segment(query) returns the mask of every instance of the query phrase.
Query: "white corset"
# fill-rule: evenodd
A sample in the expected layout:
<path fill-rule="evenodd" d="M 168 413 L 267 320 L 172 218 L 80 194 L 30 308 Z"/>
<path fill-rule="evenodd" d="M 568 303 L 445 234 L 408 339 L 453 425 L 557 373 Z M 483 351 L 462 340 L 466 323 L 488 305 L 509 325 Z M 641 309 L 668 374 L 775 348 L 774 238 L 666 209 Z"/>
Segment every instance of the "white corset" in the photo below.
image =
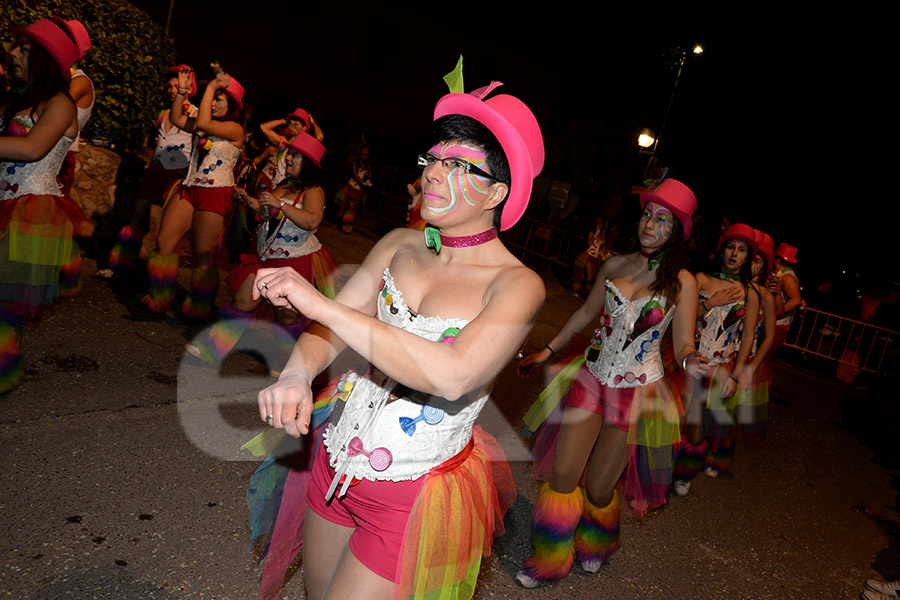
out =
<path fill-rule="evenodd" d="M 191 155 L 193 134 L 179 128 L 167 120 L 170 111 L 166 111 L 160 120 L 158 127 L 157 145 L 154 154 L 153 160 L 158 161 L 165 170 L 180 170 L 188 167 Z M 192 115 L 197 108 L 188 104 L 188 114 Z M 164 125 L 168 122 L 171 126 L 168 132 L 164 132 Z"/>
<path fill-rule="evenodd" d="M 24 162 L 12 161 L 0 162 L 0 200 L 7 200 L 28 194 L 60 196 L 61 192 L 57 178 L 60 168 L 73 139 L 63 136 L 57 142 L 51 150 L 42 159 L 32 162 Z M 25 120 L 26 127 L 31 127 L 34 123 L 29 116 L 16 118 L 20 121 Z"/>
<path fill-rule="evenodd" d="M 629 388 L 648 384 L 663 377 L 664 371 L 659 348 L 661 339 L 674 315 L 675 305 L 667 310 L 665 297 L 648 296 L 632 301 L 625 297 L 612 281 L 606 280 L 605 285 L 606 293 L 604 307 L 601 316 L 602 320 L 585 354 L 587 368 L 605 386 L 620 388 Z M 648 324 L 659 317 L 659 310 L 665 314 L 653 325 Z"/>
<path fill-rule="evenodd" d="M 267 218 L 257 233 L 257 253 L 261 260 L 274 259 L 287 259 L 301 257 L 317 251 L 322 247 L 315 235 L 315 230 L 310 231 L 302 228 L 294 223 L 282 212 L 278 218 Z M 303 204 L 296 204 L 303 198 L 300 193 L 292 205 L 302 210 Z"/>
<path fill-rule="evenodd" d="M 709 359 L 711 366 L 733 361 L 736 357 L 741 337 L 743 318 L 747 311 L 743 301 L 730 304 L 713 307 L 698 319 L 697 327 L 699 336 L 698 350 L 701 355 Z M 711 296 L 705 292 L 700 293 L 701 302 Z"/>
<path fill-rule="evenodd" d="M 325 443 L 330 456 L 330 463 L 337 473 L 332 486 L 340 496 L 345 492 L 353 477 L 360 479 L 400 481 L 417 479 L 433 468 L 462 451 L 470 439 L 473 425 L 489 395 L 475 399 L 466 397 L 453 401 L 408 390 L 400 391 L 395 382 L 374 369 L 371 373 L 356 380 L 337 423 L 329 423 L 325 433 Z M 452 328 L 462 329 L 469 322 L 463 319 L 421 316 L 411 312 L 403 301 L 401 292 L 395 288 L 389 270 L 385 269 L 377 305 L 377 319 L 433 341 L 439 341 Z M 353 456 L 347 455 L 352 440 L 358 437 L 364 451 Z M 390 465 L 382 470 L 384 454 L 385 448 L 391 455 Z M 338 489 L 337 484 L 342 475 L 346 475 L 345 483 Z M 404 397 L 392 400 L 392 392 Z"/>
<path fill-rule="evenodd" d="M 189 187 L 193 186 L 210 188 L 223 187 L 230 187 L 234 185 L 234 178 L 233 171 L 241 151 L 230 141 L 210 136 L 203 136 L 198 134 L 194 136 L 189 170 L 184 181 L 185 185 Z M 199 154 L 199 140 L 209 140 L 212 144 L 201 165 L 197 165 Z"/>

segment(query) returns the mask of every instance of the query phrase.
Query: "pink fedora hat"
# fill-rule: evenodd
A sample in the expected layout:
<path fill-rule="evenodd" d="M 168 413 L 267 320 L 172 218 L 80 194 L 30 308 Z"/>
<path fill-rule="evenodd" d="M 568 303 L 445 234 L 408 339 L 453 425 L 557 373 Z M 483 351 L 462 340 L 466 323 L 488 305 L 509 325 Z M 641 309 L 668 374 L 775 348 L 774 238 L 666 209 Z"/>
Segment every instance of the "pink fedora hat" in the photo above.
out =
<path fill-rule="evenodd" d="M 14 35 L 27 37 L 47 51 L 56 63 L 66 81 L 71 81 L 71 67 L 79 58 L 78 49 L 75 44 L 61 28 L 50 19 L 44 18 L 37 21 L 26 29 L 15 25 L 10 25 L 9 29 Z"/>
<path fill-rule="evenodd" d="M 287 119 L 293 119 L 300 120 L 308 129 L 310 122 L 309 113 L 303 109 L 298 107 L 292 112 L 287 115 Z"/>
<path fill-rule="evenodd" d="M 797 257 L 798 248 L 783 242 L 779 244 L 779 245 L 775 253 L 781 259 L 788 263 L 795 264 L 798 262 Z"/>
<path fill-rule="evenodd" d="M 692 230 L 692 219 L 697 203 L 695 195 L 685 184 L 673 179 L 665 179 L 653 186 L 647 191 L 640 193 L 640 202 L 642 207 L 651 202 L 664 206 L 674 213 L 681 223 L 685 239 L 690 237 Z"/>
<path fill-rule="evenodd" d="M 501 230 L 507 230 L 519 220 L 525 211 L 529 202 L 534 178 L 541 172 L 544 162 L 544 148 L 541 130 L 531 110 L 520 100 L 512 96 L 503 94 L 483 100 L 486 95 L 502 83 L 494 82 L 492 84 L 469 93 L 451 93 L 444 96 L 437 102 L 434 111 L 434 120 L 449 115 L 458 114 L 472 118 L 487 127 L 499 142 L 508 160 L 511 174 L 510 191 L 501 216 Z"/>
<path fill-rule="evenodd" d="M 166 73 L 168 77 L 177 76 L 180 71 L 186 69 L 191 71 L 191 90 L 188 97 L 193 97 L 197 92 L 197 84 L 196 75 L 189 65 L 185 64 L 178 64 L 180 65 L 175 65 L 168 68 Z"/>
<path fill-rule="evenodd" d="M 72 20 L 66 21 L 59 17 L 49 17 L 61 27 L 63 27 L 74 40 L 79 53 L 78 60 L 81 60 L 86 52 L 92 48 L 90 35 L 84 25 L 79 20 Z"/>
<path fill-rule="evenodd" d="M 301 132 L 290 141 L 286 143 L 286 147 L 291 150 L 298 152 L 313 161 L 319 168 L 321 166 L 320 162 L 326 151 L 325 147 L 313 137 L 305 132 Z"/>
<path fill-rule="evenodd" d="M 754 229 L 748 225 L 739 223 L 730 226 L 719 236 L 717 244 L 717 253 L 721 251 L 722 246 L 729 240 L 737 240 L 746 243 L 750 248 L 748 255 L 751 257 L 757 253 L 758 249 Z"/>
<path fill-rule="evenodd" d="M 232 76 L 230 76 L 230 81 L 228 86 L 224 88 L 224 92 L 233 98 L 237 103 L 240 109 L 243 109 L 243 99 L 245 92 L 244 87 Z"/>

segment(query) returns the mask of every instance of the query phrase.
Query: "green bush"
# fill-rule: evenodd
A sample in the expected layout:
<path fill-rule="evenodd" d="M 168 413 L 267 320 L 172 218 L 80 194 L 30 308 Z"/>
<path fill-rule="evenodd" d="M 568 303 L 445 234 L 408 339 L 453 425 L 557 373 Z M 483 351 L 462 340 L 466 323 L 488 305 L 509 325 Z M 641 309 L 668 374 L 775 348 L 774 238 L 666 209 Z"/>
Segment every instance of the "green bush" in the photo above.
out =
<path fill-rule="evenodd" d="M 0 40 L 8 50 L 13 40 L 6 26 L 10 23 L 27 26 L 43 17 L 55 15 L 67 20 L 78 19 L 85 25 L 91 37 L 92 47 L 80 64 L 95 85 L 95 107 L 83 137 L 103 137 L 132 146 L 140 143 L 164 103 L 161 81 L 167 68 L 175 63 L 174 41 L 144 12 L 121 0 L 1 0 L 0 5 Z"/>

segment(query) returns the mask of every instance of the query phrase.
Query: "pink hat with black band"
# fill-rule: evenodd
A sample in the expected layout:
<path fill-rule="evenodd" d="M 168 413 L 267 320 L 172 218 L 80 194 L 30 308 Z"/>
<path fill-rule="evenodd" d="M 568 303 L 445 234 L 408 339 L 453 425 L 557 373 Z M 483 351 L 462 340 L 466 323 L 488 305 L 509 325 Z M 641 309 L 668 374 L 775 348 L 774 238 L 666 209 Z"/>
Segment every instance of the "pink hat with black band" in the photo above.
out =
<path fill-rule="evenodd" d="M 719 253 L 726 241 L 735 240 L 745 243 L 749 246 L 750 250 L 748 254 L 751 257 L 757 253 L 758 249 L 757 243 L 753 228 L 745 224 L 738 223 L 730 226 L 719 236 L 717 246 L 716 252 Z"/>
<path fill-rule="evenodd" d="M 42 18 L 27 28 L 10 24 L 9 29 L 14 35 L 26 37 L 43 48 L 53 58 L 66 81 L 71 81 L 71 66 L 80 58 L 77 46 L 61 28 L 52 19 Z"/>
<path fill-rule="evenodd" d="M 472 118 L 487 127 L 500 143 L 509 164 L 511 177 L 509 193 L 501 215 L 501 231 L 512 227 L 524 214 L 530 199 L 534 179 L 542 170 L 545 155 L 541 130 L 531 110 L 520 100 L 512 96 L 503 94 L 484 100 L 485 96 L 502 83 L 493 81 L 490 85 L 468 93 L 451 93 L 444 96 L 437 102 L 434 111 L 434 120 L 449 115 L 458 114 Z"/>
<path fill-rule="evenodd" d="M 309 113 L 303 109 L 299 107 L 287 115 L 287 120 L 293 119 L 301 121 L 305 127 L 309 128 L 310 122 Z"/>
<path fill-rule="evenodd" d="M 640 194 L 640 202 L 642 207 L 651 202 L 665 207 L 672 211 L 681 223 L 685 240 L 690 237 L 692 230 L 692 217 L 698 203 L 693 192 L 684 184 L 679 181 L 667 178 L 660 181 L 646 191 Z"/>
<path fill-rule="evenodd" d="M 240 109 L 243 110 L 243 98 L 245 93 L 245 89 L 233 76 L 229 76 L 230 80 L 228 86 L 222 89 L 223 91 L 234 99 L 237 103 Z"/>
<path fill-rule="evenodd" d="M 299 153 L 313 161 L 317 166 L 321 168 L 320 162 L 326 151 L 325 147 L 317 140 L 306 132 L 301 132 L 290 141 L 285 144 L 286 148 Z"/>
<path fill-rule="evenodd" d="M 197 92 L 197 85 L 196 74 L 190 66 L 186 64 L 180 64 L 168 68 L 166 73 L 170 78 L 173 74 L 177 78 L 178 73 L 183 70 L 189 70 L 191 75 L 191 90 L 188 97 L 193 97 Z"/>
<path fill-rule="evenodd" d="M 74 40 L 79 53 L 78 60 L 81 60 L 86 52 L 91 49 L 92 45 L 90 36 L 84 25 L 79 20 L 72 20 L 66 21 L 59 17 L 54 16 L 49 18 L 67 31 L 70 37 Z"/>
<path fill-rule="evenodd" d="M 779 245 L 775 253 L 779 258 L 788 263 L 794 264 L 798 263 L 797 256 L 798 249 L 792 245 L 782 242 Z"/>

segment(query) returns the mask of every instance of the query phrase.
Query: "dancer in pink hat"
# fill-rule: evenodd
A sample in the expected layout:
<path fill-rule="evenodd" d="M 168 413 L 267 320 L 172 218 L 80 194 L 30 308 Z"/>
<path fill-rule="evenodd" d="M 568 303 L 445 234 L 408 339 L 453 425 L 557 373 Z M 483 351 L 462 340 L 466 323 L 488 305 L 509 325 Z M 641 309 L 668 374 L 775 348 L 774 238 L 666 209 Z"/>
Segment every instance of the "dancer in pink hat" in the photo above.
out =
<path fill-rule="evenodd" d="M 80 209 L 62 196 L 56 177 L 68 149 L 78 133 L 76 108 L 68 94 L 71 66 L 79 55 L 74 42 L 51 19 L 41 19 L 28 27 L 10 26 L 16 40 L 9 53 L 13 89 L 0 95 L 0 392 L 10 389 L 22 373 L 17 328 L 11 324 L 21 317 L 34 317 L 42 305 L 52 303 L 62 294 L 76 290 L 80 281 L 80 253 L 72 234 L 87 223 Z"/>
<path fill-rule="evenodd" d="M 286 176 L 287 144 L 301 133 L 307 133 L 321 144 L 324 140 L 324 134 L 309 112 L 299 107 L 285 117 L 262 123 L 260 129 L 270 144 L 254 161 L 257 165 L 262 161 L 266 161 L 259 178 L 254 189 L 263 189 L 259 186 L 264 184 L 269 191 L 279 184 Z"/>
<path fill-rule="evenodd" d="M 773 275 L 768 282 L 768 289 L 773 294 L 775 301 L 776 327 L 775 340 L 766 357 L 766 361 L 770 368 L 776 351 L 783 345 L 789 332 L 795 311 L 805 305 L 803 300 L 799 282 L 795 269 L 798 262 L 797 253 L 797 248 L 782 241 L 775 252 L 775 266 Z"/>
<path fill-rule="evenodd" d="M 693 334 L 697 308 L 697 282 L 686 268 L 686 239 L 690 236 L 696 200 L 690 189 L 678 180 L 665 179 L 639 195 L 643 213 L 637 227 L 639 250 L 610 258 L 601 265 L 596 282 L 586 300 L 542 350 L 523 359 L 518 368 L 521 376 L 561 351 L 571 338 L 600 316 L 601 322 L 585 354 L 568 363 L 525 417 L 530 431 L 539 430 L 534 449 L 535 475 L 545 481 L 535 501 L 532 532 L 532 552 L 515 579 L 527 589 L 566 577 L 576 558 L 584 571 L 595 574 L 619 547 L 619 520 L 623 501 L 639 515 L 664 504 L 670 486 L 672 445 L 679 440 L 681 405 L 675 383 L 665 376 L 659 344 L 668 327 L 672 323 L 675 356 L 682 369 L 694 377 L 704 374 L 706 361 L 694 352 Z M 624 476 L 623 500 L 616 484 Z M 657 435 L 643 435 L 650 429 Z"/>
<path fill-rule="evenodd" d="M 542 280 L 509 252 L 498 237 L 498 230 L 512 227 L 524 212 L 544 160 L 542 135 L 534 115 L 521 100 L 506 94 L 489 94 L 499 83 L 470 93 L 451 93 L 438 100 L 427 148 L 418 158 L 423 184 L 422 214 L 431 226 L 424 232 L 403 228 L 386 235 L 332 301 L 290 269 L 261 269 L 254 290 L 278 307 L 292 307 L 316 322 L 301 336 L 278 382 L 259 394 L 260 419 L 299 437 L 315 426 L 310 383 L 348 345 L 373 365 L 368 374 L 347 373 L 341 386 L 342 415 L 328 423 L 310 478 L 304 533 L 304 574 L 309 597 L 372 598 L 469 598 L 473 595 L 482 555 L 490 550 L 492 536 L 502 529 L 502 509 L 514 495 L 510 474 L 498 446 L 474 425 L 497 375 L 522 345 L 545 298 Z M 278 522 L 295 512 L 282 506 Z"/>
<path fill-rule="evenodd" d="M 177 264 L 176 245 L 186 233 L 191 232 L 193 251 L 193 266 L 187 298 L 181 308 L 182 315 L 190 320 L 205 321 L 211 319 L 219 280 L 218 270 L 213 264 L 213 256 L 233 211 L 234 170 L 244 138 L 243 105 L 244 87 L 235 79 L 222 72 L 207 85 L 195 118 L 186 114 L 184 105 L 195 84 L 194 73 L 186 68 L 178 72 L 179 83 L 168 119 L 178 128 L 195 134 L 187 173 L 180 191 L 166 204 L 157 240 L 157 247 L 148 260 L 149 291 L 141 300 L 127 307 L 135 316 L 145 319 L 164 319 L 174 299 Z"/>
<path fill-rule="evenodd" d="M 753 377 L 746 368 L 752 351 L 760 304 L 759 295 L 752 284 L 751 267 L 753 257 L 758 250 L 754 229 L 744 224 L 734 224 L 722 233 L 718 238 L 716 264 L 710 272 L 696 274 L 700 290 L 700 301 L 697 323 L 699 338 L 698 350 L 709 362 L 710 370 L 703 378 L 690 382 L 691 394 L 687 409 L 687 425 L 675 459 L 673 488 L 678 495 L 687 495 L 694 476 L 702 469 L 711 478 L 729 469 L 734 452 L 734 424 L 735 394 L 739 386 L 748 386 Z"/>

